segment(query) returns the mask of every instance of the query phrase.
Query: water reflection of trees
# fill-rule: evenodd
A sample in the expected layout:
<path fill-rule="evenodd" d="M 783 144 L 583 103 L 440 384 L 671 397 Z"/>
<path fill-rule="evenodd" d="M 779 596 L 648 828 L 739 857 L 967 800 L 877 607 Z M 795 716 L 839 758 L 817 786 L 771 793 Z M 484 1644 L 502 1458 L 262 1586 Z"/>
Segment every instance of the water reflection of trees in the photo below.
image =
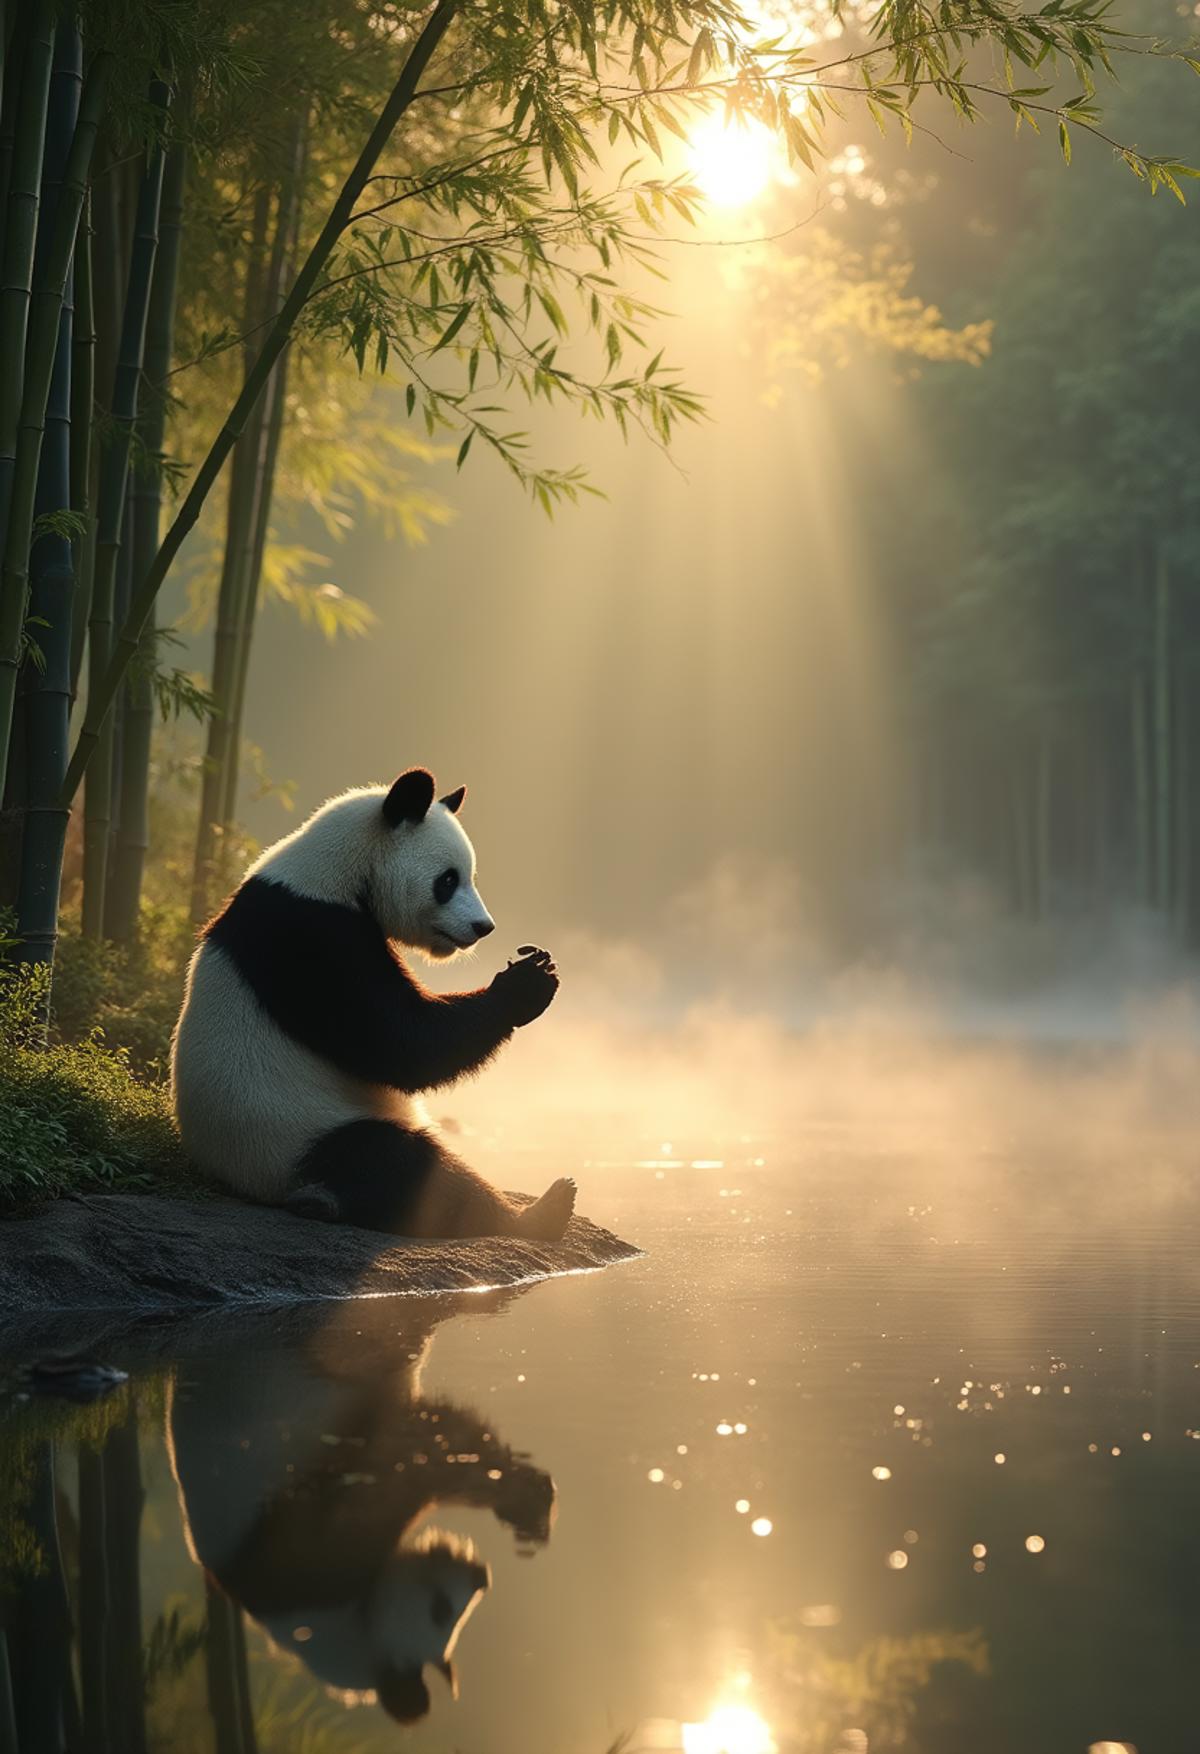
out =
<path fill-rule="evenodd" d="M 871 1639 L 851 1654 L 840 1654 L 827 1637 L 784 1622 L 770 1626 L 765 1653 L 772 1695 L 778 1702 L 773 1726 L 779 1748 L 786 1754 L 847 1754 L 857 1749 L 876 1754 L 921 1744 L 923 1738 L 913 1733 L 922 1720 L 943 1716 L 959 1682 L 968 1677 L 985 1678 L 989 1673 L 989 1648 L 979 1629 L 926 1631 Z"/>
<path fill-rule="evenodd" d="M 0 1621 L 0 1749 L 71 1754 L 77 1749 L 144 1754 L 142 1635 L 139 1578 L 139 1539 L 142 1495 L 134 1396 L 122 1391 L 103 1404 L 83 1408 L 35 1399 L 7 1417 L 0 1496 Z M 78 1460 L 78 1492 L 72 1502 L 65 1481 L 73 1451 Z"/>
<path fill-rule="evenodd" d="M 259 1754 L 304 1744 L 347 1747 L 344 1704 L 378 1698 L 400 1722 L 414 1721 L 430 1708 L 423 1668 L 433 1662 L 452 1680 L 453 1645 L 466 1615 L 490 1586 L 490 1572 L 468 1545 L 425 1525 L 440 1505 L 486 1508 L 530 1551 L 549 1539 L 555 1494 L 550 1476 L 506 1445 L 472 1409 L 424 1394 L 420 1373 L 436 1326 L 462 1304 L 434 1299 L 401 1309 L 395 1303 L 341 1306 L 329 1317 L 267 1321 L 196 1344 L 182 1328 L 153 1346 L 183 1349 L 176 1372 L 157 1368 L 101 1403 L 82 1407 L 41 1399 L 7 1403 L 0 1457 L 0 1754 L 142 1754 L 210 1746 L 214 1754 Z M 204 1572 L 204 1601 L 170 1601 L 143 1629 L 143 1480 L 139 1430 L 156 1433 L 165 1418 L 189 1541 Z M 246 1628 L 256 1627 L 292 1661 L 253 1665 Z M 243 1357 L 231 1363 L 231 1339 Z"/>

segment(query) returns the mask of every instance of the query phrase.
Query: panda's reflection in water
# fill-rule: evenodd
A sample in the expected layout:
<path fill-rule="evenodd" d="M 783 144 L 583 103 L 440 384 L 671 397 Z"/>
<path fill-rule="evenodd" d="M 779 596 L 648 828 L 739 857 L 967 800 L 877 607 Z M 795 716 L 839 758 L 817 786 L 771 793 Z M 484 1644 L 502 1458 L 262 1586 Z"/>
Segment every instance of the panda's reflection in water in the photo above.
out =
<path fill-rule="evenodd" d="M 463 1305 L 449 1300 L 386 1300 L 340 1306 L 330 1322 L 302 1343 L 255 1350 L 248 1370 L 232 1369 L 228 1355 L 191 1359 L 179 1372 L 169 1415 L 171 1454 L 192 1555 L 214 1586 L 262 1627 L 279 1650 L 293 1653 L 332 1694 L 350 1704 L 373 1700 L 397 1722 L 416 1723 L 432 1706 L 425 1670 L 436 1669 L 456 1692 L 454 1650 L 463 1626 L 491 1585 L 489 1568 L 468 1543 L 425 1523 L 439 1505 L 489 1509 L 529 1554 L 549 1540 L 556 1494 L 551 1476 L 508 1448 L 476 1412 L 451 1402 L 426 1398 L 419 1379 L 435 1328 Z M 472 1313 L 510 1301 L 513 1291 L 470 1300 Z"/>

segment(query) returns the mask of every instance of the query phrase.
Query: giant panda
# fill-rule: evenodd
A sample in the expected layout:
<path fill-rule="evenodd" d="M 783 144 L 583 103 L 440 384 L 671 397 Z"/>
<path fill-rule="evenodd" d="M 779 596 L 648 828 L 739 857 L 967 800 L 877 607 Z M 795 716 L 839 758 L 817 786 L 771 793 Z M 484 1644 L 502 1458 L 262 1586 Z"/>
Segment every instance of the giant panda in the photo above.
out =
<path fill-rule="evenodd" d="M 223 909 L 206 926 L 188 972 L 182 1009 L 172 1044 L 171 1092 L 184 1148 L 202 1172 L 242 1196 L 309 1215 L 415 1237 L 500 1235 L 560 1239 L 574 1209 L 575 1183 L 564 1177 L 528 1205 L 510 1199 L 445 1150 L 428 1126 L 416 1096 L 479 1070 L 513 1034 L 546 1011 L 559 985 L 550 953 L 528 945 L 485 988 L 444 996 L 427 991 L 404 965 L 399 945 L 441 961 L 471 948 L 495 928 L 476 887 L 475 851 L 458 818 L 465 787 L 438 799 L 432 775 L 414 767 L 389 787 L 365 787 L 334 798 L 258 858 Z"/>

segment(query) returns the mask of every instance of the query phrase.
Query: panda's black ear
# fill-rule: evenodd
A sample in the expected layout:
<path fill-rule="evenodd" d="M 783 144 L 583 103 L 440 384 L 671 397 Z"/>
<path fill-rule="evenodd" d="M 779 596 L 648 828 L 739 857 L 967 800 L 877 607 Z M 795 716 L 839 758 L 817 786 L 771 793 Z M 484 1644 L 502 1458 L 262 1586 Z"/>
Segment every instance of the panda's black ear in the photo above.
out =
<path fill-rule="evenodd" d="M 431 1705 L 430 1695 L 419 1668 L 400 1669 L 387 1663 L 376 1676 L 376 1692 L 379 1705 L 399 1724 L 414 1724 L 427 1715 Z"/>
<path fill-rule="evenodd" d="M 457 814 L 464 800 L 467 790 L 466 786 L 461 786 L 454 791 L 445 795 L 440 801 L 450 813 Z"/>
<path fill-rule="evenodd" d="M 382 808 L 385 820 L 392 828 L 404 822 L 419 823 L 424 820 L 433 801 L 436 787 L 433 777 L 427 770 L 416 768 L 407 771 L 398 777 L 385 798 Z"/>

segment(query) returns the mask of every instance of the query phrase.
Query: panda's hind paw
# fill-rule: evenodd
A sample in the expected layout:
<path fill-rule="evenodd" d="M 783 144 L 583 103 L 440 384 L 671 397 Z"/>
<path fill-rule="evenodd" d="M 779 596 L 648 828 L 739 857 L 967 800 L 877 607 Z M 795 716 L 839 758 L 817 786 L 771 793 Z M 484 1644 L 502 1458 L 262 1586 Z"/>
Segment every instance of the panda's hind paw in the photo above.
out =
<path fill-rule="evenodd" d="M 331 1223 L 339 1222 L 342 1216 L 340 1204 L 332 1190 L 322 1183 L 312 1182 L 292 1189 L 283 1203 L 284 1210 L 296 1216 Z"/>
<path fill-rule="evenodd" d="M 541 1197 L 524 1209 L 517 1219 L 517 1233 L 531 1239 L 556 1242 L 562 1238 L 574 1210 L 577 1188 L 573 1178 L 565 1177 L 555 1181 Z"/>

